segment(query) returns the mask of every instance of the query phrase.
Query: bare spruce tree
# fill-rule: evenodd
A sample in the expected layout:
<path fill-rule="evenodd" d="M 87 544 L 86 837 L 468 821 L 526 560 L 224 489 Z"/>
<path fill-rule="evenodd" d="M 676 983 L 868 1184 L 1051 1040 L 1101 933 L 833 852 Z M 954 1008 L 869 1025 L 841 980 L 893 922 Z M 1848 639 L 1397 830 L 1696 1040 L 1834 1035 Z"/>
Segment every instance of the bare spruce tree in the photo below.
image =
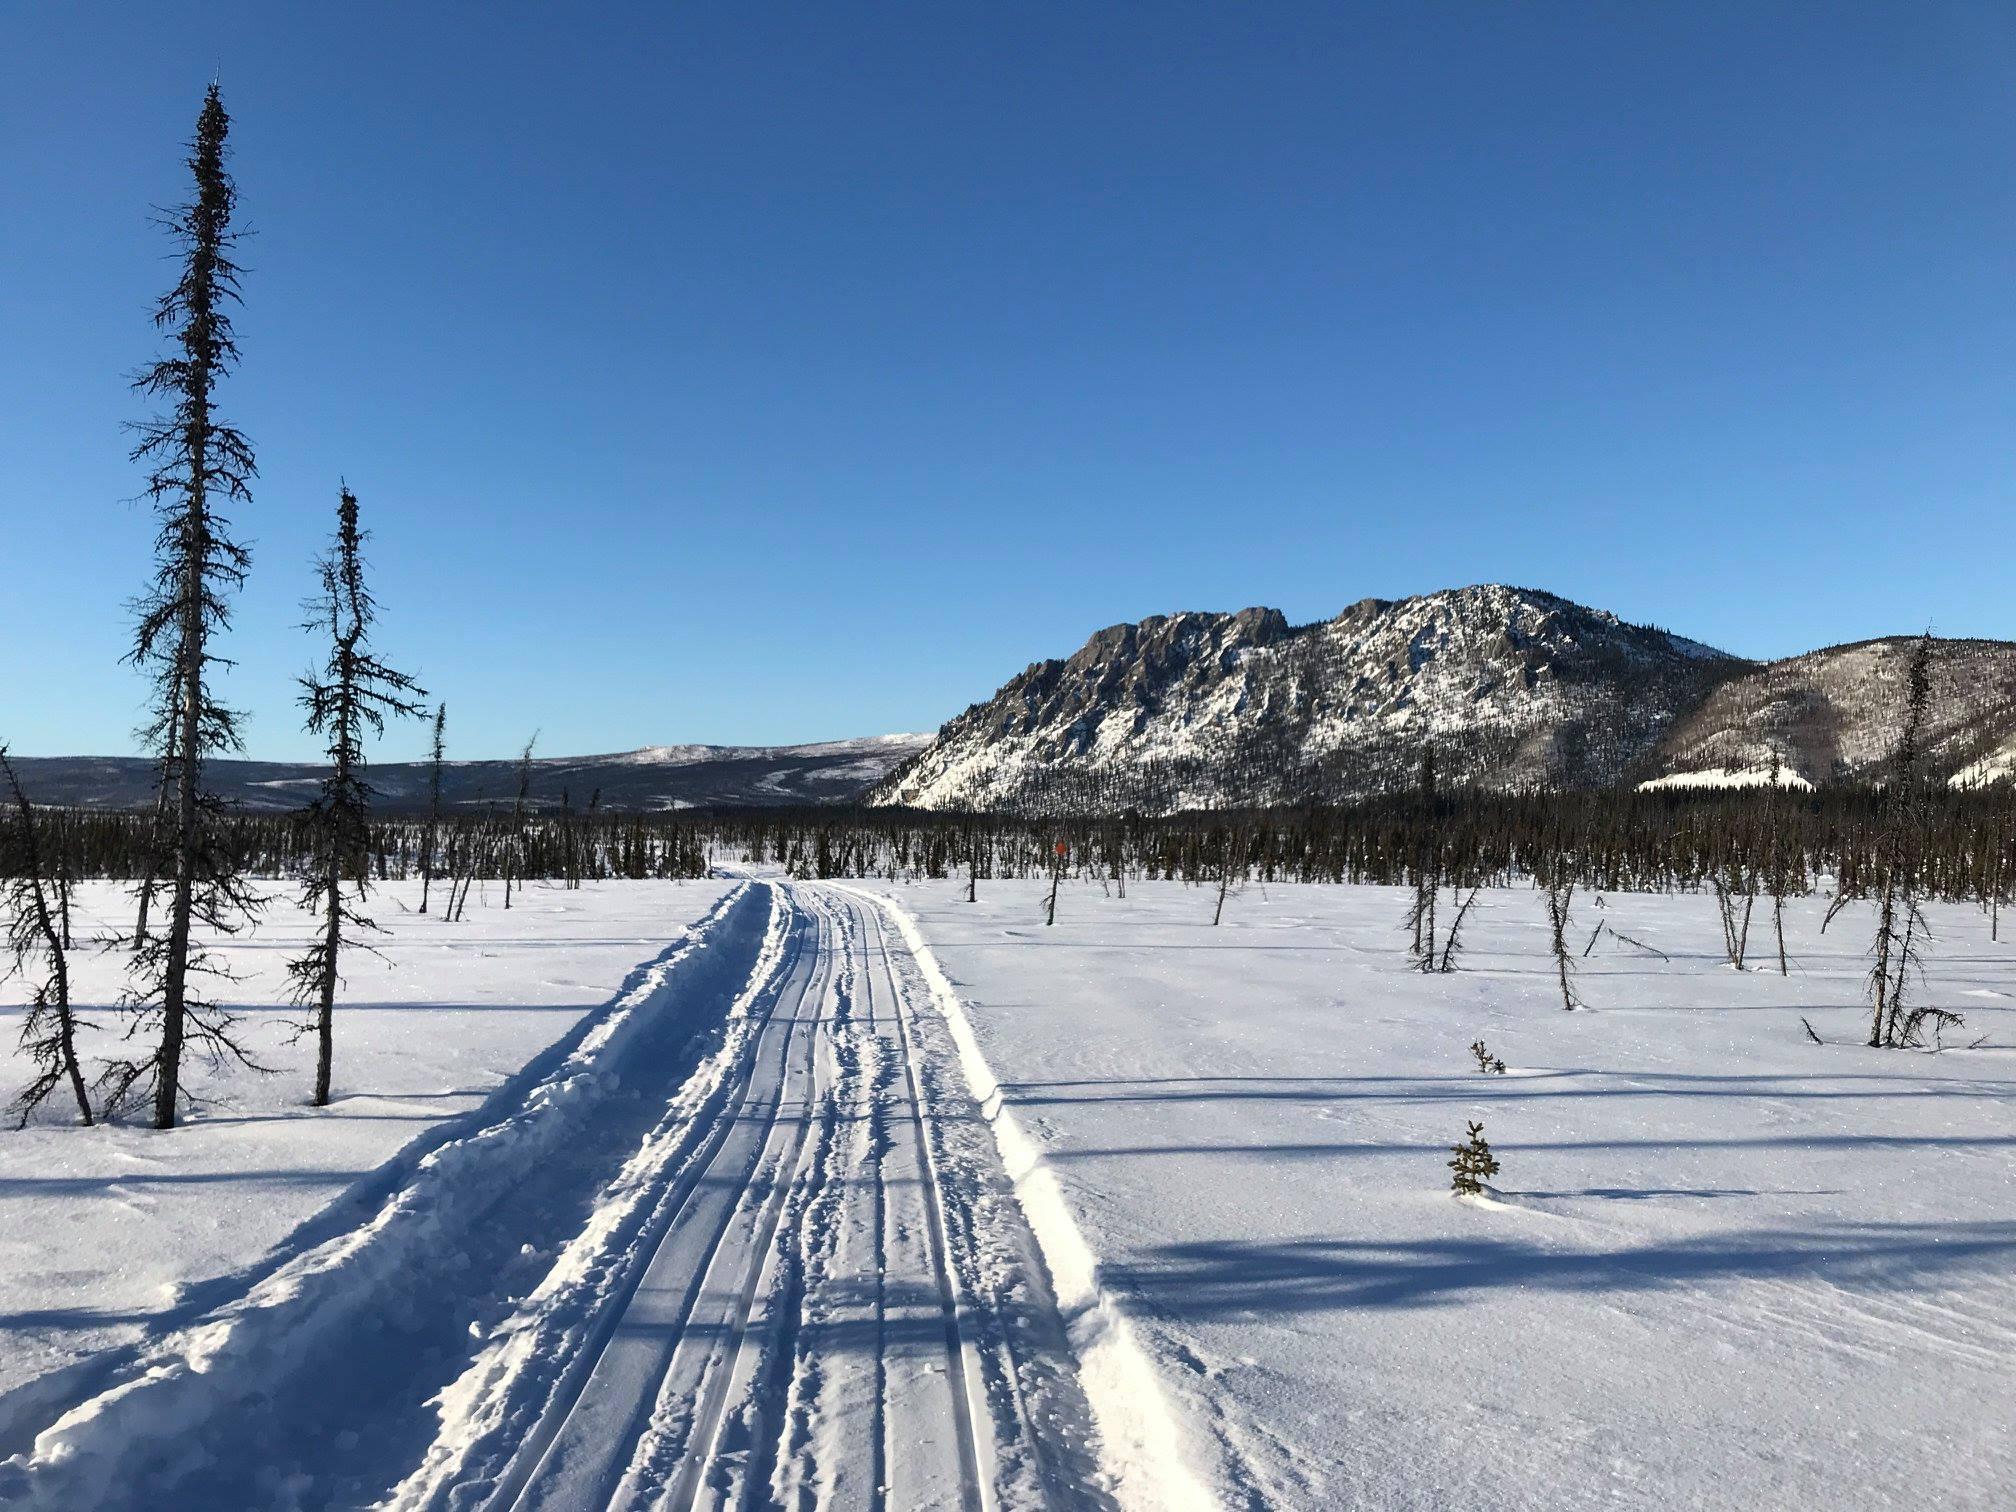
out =
<path fill-rule="evenodd" d="M 1045 926 L 1054 926 L 1058 892 L 1070 848 L 1067 841 L 1060 839 L 1054 843 L 1051 861 L 1050 876 L 1050 886 L 1045 907 Z"/>
<path fill-rule="evenodd" d="M 425 696 L 413 678 L 388 666 L 370 647 L 377 606 L 365 582 L 357 498 L 345 485 L 339 492 L 337 531 L 329 549 L 316 563 L 321 585 L 305 627 L 329 637 L 324 666 L 301 682 L 307 730 L 324 738 L 329 769 L 316 800 L 303 815 L 312 859 L 301 900 L 304 909 L 320 917 L 321 935 L 303 955 L 288 964 L 295 1000 L 313 1012 L 302 1033 L 314 1033 L 318 1049 L 313 1104 L 325 1107 L 330 1099 L 333 1058 L 333 1017 L 341 954 L 347 935 L 377 930 L 362 908 L 369 886 L 368 848 L 371 789 L 364 776 L 364 738 L 382 733 L 387 717 L 418 717 L 424 712 L 414 695 Z"/>
<path fill-rule="evenodd" d="M 1769 772 L 1769 793 L 1765 810 L 1765 823 L 1769 831 L 1767 847 L 1768 885 L 1772 901 L 1773 921 L 1778 961 L 1782 976 L 1790 975 L 1784 933 L 1784 912 L 1786 899 L 1791 887 L 1791 838 L 1788 833 L 1787 807 L 1784 798 L 1782 755 L 1774 745 Z M 1800 864 L 1803 886 L 1804 860 Z"/>
<path fill-rule="evenodd" d="M 1536 867 L 1536 880 L 1544 891 L 1549 924 L 1550 950 L 1554 960 L 1563 1009 L 1571 1011 L 1583 1005 L 1573 983 L 1575 961 L 1568 939 L 1571 923 L 1570 908 L 1576 884 L 1573 862 L 1562 837 L 1557 834 L 1550 837 Z"/>
<path fill-rule="evenodd" d="M 1422 818 L 1416 841 L 1413 868 L 1413 893 L 1406 922 L 1413 935 L 1409 954 L 1423 972 L 1435 970 L 1437 959 L 1436 905 L 1440 886 L 1440 846 L 1436 830 L 1437 802 L 1437 775 L 1433 746 L 1423 748 L 1418 775 L 1418 794 L 1422 807 Z"/>
<path fill-rule="evenodd" d="M 1917 873 L 1923 826 L 1923 746 L 1930 707 L 1932 641 L 1928 631 L 1917 643 L 1908 667 L 1899 741 L 1887 789 L 1876 883 L 1877 925 L 1872 951 L 1874 959 L 1868 981 L 1873 1007 L 1869 1047 L 1902 1044 L 1903 1007 L 1909 981 L 1918 970 L 1921 949 L 1928 932 L 1920 906 Z"/>
<path fill-rule="evenodd" d="M 1461 948 L 1461 933 L 1468 914 L 1477 901 L 1482 891 L 1482 884 L 1473 884 L 1464 893 L 1460 876 L 1452 887 L 1452 895 L 1458 903 L 1444 940 L 1437 969 L 1444 974 L 1456 970 L 1456 960 Z"/>
<path fill-rule="evenodd" d="M 424 915 L 428 912 L 430 891 L 436 863 L 439 832 L 445 750 L 445 702 L 437 705 L 433 718 L 429 755 L 429 807 L 421 860 L 423 888 L 418 912 Z"/>
<path fill-rule="evenodd" d="M 90 1026 L 75 1016 L 70 1002 L 67 929 L 57 922 L 67 911 L 68 878 L 60 863 L 53 864 L 40 841 L 37 813 L 26 794 L 4 746 L 0 746 L 0 776 L 4 776 L 16 820 L 1 852 L 7 863 L 0 891 L 1 934 L 12 959 L 3 976 L 19 974 L 31 980 L 32 1000 L 20 1032 L 19 1049 L 36 1071 L 31 1083 L 15 1099 L 14 1108 L 21 1126 L 58 1087 L 68 1083 L 82 1124 L 91 1127 L 94 1117 L 76 1050 L 77 1031 Z"/>
<path fill-rule="evenodd" d="M 167 404 L 166 412 L 139 426 L 132 456 L 149 467 L 146 490 L 158 517 L 155 578 L 140 599 L 132 661 L 154 678 L 156 721 L 147 744 L 164 754 L 159 876 L 167 894 L 167 929 L 136 947 L 126 1005 L 135 1015 L 132 1037 L 157 1036 L 152 1051 L 114 1063 L 106 1073 L 108 1108 L 150 1095 L 155 1127 L 172 1128 L 186 1096 L 182 1075 L 185 1052 L 193 1047 L 210 1058 L 250 1062 L 232 1035 L 232 1018 L 204 1000 L 191 979 L 218 972 L 213 959 L 193 940 L 196 929 L 232 933 L 257 906 L 216 824 L 220 805 L 202 786 L 203 762 L 216 751 L 240 749 L 239 716 L 214 697 L 211 673 L 224 663 L 212 646 L 229 621 L 227 596 L 243 582 L 250 554 L 230 537 L 220 506 L 248 502 L 256 469 L 249 441 L 217 416 L 214 391 L 238 359 L 228 307 L 239 301 L 240 267 L 234 260 L 236 190 L 225 168 L 229 121 L 214 83 L 206 94 L 187 162 L 194 184 L 194 198 L 160 218 L 180 249 L 180 277 L 156 307 L 155 325 L 172 336 L 174 351 L 138 376 L 135 388 Z"/>
<path fill-rule="evenodd" d="M 1222 922 L 1223 909 L 1229 895 L 1243 888 L 1251 867 L 1250 852 L 1250 837 L 1246 821 L 1241 817 L 1229 821 L 1223 833 L 1219 860 L 1216 896 L 1212 925 L 1217 926 Z"/>
<path fill-rule="evenodd" d="M 518 782 L 510 832 L 504 850 L 504 908 L 508 911 L 512 906 L 513 884 L 519 869 L 519 859 L 525 843 L 525 825 L 530 789 L 533 754 L 538 736 L 536 730 L 522 750 L 518 770 Z"/>

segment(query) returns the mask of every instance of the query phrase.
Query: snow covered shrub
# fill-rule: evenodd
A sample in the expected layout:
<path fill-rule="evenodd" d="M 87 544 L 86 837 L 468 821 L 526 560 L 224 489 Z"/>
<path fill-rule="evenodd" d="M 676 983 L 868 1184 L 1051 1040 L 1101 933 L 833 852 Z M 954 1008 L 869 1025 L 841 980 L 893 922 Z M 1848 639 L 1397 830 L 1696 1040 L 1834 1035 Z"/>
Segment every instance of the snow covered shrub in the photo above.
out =
<path fill-rule="evenodd" d="M 1469 1048 L 1477 1063 L 1479 1072 L 1483 1074 L 1505 1074 L 1507 1068 L 1503 1060 L 1492 1055 L 1481 1038 L 1472 1042 Z"/>
<path fill-rule="evenodd" d="M 1483 1136 L 1483 1125 L 1477 1121 L 1468 1121 L 1467 1140 L 1451 1148 L 1455 1157 L 1448 1164 L 1453 1171 L 1452 1190 L 1458 1196 L 1480 1195 L 1483 1190 L 1483 1179 L 1496 1175 L 1501 1167 Z"/>

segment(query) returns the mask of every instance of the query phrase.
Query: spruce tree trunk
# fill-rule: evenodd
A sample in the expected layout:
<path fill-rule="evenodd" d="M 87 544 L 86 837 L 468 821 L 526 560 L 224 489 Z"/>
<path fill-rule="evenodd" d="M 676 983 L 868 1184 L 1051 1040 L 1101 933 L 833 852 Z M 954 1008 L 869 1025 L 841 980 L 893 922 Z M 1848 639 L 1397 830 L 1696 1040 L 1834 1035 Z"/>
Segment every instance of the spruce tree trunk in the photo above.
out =
<path fill-rule="evenodd" d="M 75 1045 L 75 1025 L 70 1010 L 70 995 L 66 956 L 63 951 L 53 952 L 53 973 L 55 978 L 60 1016 L 61 1053 L 83 1125 L 91 1128 L 95 1122 L 88 1094 L 78 1061 Z"/>
<path fill-rule="evenodd" d="M 318 1057 L 313 1104 L 318 1107 L 327 1106 L 330 1100 L 333 1057 L 333 1013 L 341 932 L 340 886 L 341 882 L 340 852 L 332 845 L 327 874 L 328 892 L 325 921 L 324 958 L 316 1025 Z"/>
<path fill-rule="evenodd" d="M 207 423 L 190 424 L 191 479 L 188 512 L 176 672 L 179 682 L 177 749 L 181 754 L 176 775 L 174 880 L 164 978 L 162 1038 L 155 1089 L 154 1126 L 165 1131 L 177 1123 L 188 964 L 193 917 L 196 855 L 199 841 L 198 762 L 205 630 L 203 569 L 208 555 L 207 503 L 205 493 Z M 208 373 L 201 365 L 192 380 L 200 419 L 207 419 Z"/>
<path fill-rule="evenodd" d="M 1883 1042 L 1891 949 L 1894 927 L 1895 905 L 1894 871 L 1886 875 L 1879 906 L 1879 923 L 1876 942 L 1876 959 L 1871 978 L 1874 986 L 1874 1007 L 1870 1037 L 1867 1042 L 1869 1047 L 1880 1047 Z"/>

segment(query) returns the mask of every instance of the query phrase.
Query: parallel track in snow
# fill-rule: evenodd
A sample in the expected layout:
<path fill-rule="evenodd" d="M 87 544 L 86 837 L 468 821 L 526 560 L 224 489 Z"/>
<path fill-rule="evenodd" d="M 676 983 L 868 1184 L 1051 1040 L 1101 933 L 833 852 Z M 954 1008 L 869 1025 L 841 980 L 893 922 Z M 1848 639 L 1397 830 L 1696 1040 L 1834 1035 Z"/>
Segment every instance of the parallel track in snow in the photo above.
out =
<path fill-rule="evenodd" d="M 840 886 L 753 880 L 661 955 L 479 1120 L 416 1162 L 379 1208 L 178 1333 L 105 1371 L 111 1382 L 0 1473 L 0 1499 L 38 1512 L 137 1512 L 157 1506 L 406 1512 L 689 1512 L 1107 1512 L 1093 1421 L 1033 1237 L 907 947 L 884 930 L 880 905 Z"/>
<path fill-rule="evenodd" d="M 786 1066 L 797 1039 L 810 1051 L 811 1035 L 799 1031 L 808 1006 L 815 1014 L 832 969 L 829 952 L 821 952 L 816 923 L 811 940 L 799 933 L 793 955 L 777 969 L 781 984 L 771 999 L 760 1035 L 704 1142 L 663 1200 L 645 1241 L 653 1248 L 649 1261 L 634 1268 L 634 1282 L 609 1299 L 557 1394 L 489 1499 L 492 1509 L 609 1505 L 629 1461 L 622 1456 L 642 1432 L 650 1398 L 608 1400 L 640 1381 L 655 1388 L 669 1365 L 669 1346 L 690 1322 L 700 1281 L 720 1250 L 738 1208 L 728 1197 L 747 1191 L 785 1110 Z M 703 1234 L 698 1262 L 665 1250 L 665 1241 L 680 1227 Z M 660 1329 L 667 1350 L 654 1357 L 636 1335 Z M 779 1012 L 795 984 L 797 994 L 786 1015 Z M 674 1308 L 669 1327 L 662 1320 L 668 1300 Z M 693 1271 L 690 1285 L 682 1285 L 681 1269 Z"/>
<path fill-rule="evenodd" d="M 774 883 L 775 907 L 789 911 L 795 943 L 720 1121 L 666 1192 L 629 1286 L 612 1293 L 551 1400 L 484 1505 L 498 1512 L 576 1512 L 583 1508 L 942 1509 L 947 1512 L 1106 1505 L 1087 1474 L 1074 1484 L 1046 1441 L 1060 1431 L 1090 1437 L 1082 1399 L 1038 1414 L 1024 1397 L 1015 1326 L 997 1317 L 984 1330 L 974 1277 L 1001 1260 L 970 1253 L 981 1222 L 970 1168 L 985 1130 L 965 1129 L 960 1171 L 949 1172 L 921 1069 L 925 1053 L 880 911 L 855 895 L 812 885 Z M 1069 1379 L 1068 1358 L 1046 1362 L 1047 1379 Z M 1040 1277 L 1018 1295 L 1048 1297 Z"/>

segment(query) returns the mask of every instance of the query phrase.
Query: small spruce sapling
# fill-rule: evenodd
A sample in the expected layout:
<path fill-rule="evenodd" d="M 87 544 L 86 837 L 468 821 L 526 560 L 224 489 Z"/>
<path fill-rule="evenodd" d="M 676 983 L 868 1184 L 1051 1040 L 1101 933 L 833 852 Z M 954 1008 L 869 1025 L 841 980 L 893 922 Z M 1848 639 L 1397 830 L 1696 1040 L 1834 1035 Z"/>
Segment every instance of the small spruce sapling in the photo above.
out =
<path fill-rule="evenodd" d="M 1497 1175 L 1500 1166 L 1483 1134 L 1483 1124 L 1468 1120 L 1466 1141 L 1452 1147 L 1453 1159 L 1447 1163 L 1452 1171 L 1452 1191 L 1459 1196 L 1478 1196 L 1484 1192 L 1484 1179 Z"/>
<path fill-rule="evenodd" d="M 1469 1048 L 1476 1061 L 1480 1073 L 1500 1075 L 1506 1074 L 1507 1068 L 1505 1062 L 1492 1054 L 1481 1038 L 1473 1041 Z"/>

